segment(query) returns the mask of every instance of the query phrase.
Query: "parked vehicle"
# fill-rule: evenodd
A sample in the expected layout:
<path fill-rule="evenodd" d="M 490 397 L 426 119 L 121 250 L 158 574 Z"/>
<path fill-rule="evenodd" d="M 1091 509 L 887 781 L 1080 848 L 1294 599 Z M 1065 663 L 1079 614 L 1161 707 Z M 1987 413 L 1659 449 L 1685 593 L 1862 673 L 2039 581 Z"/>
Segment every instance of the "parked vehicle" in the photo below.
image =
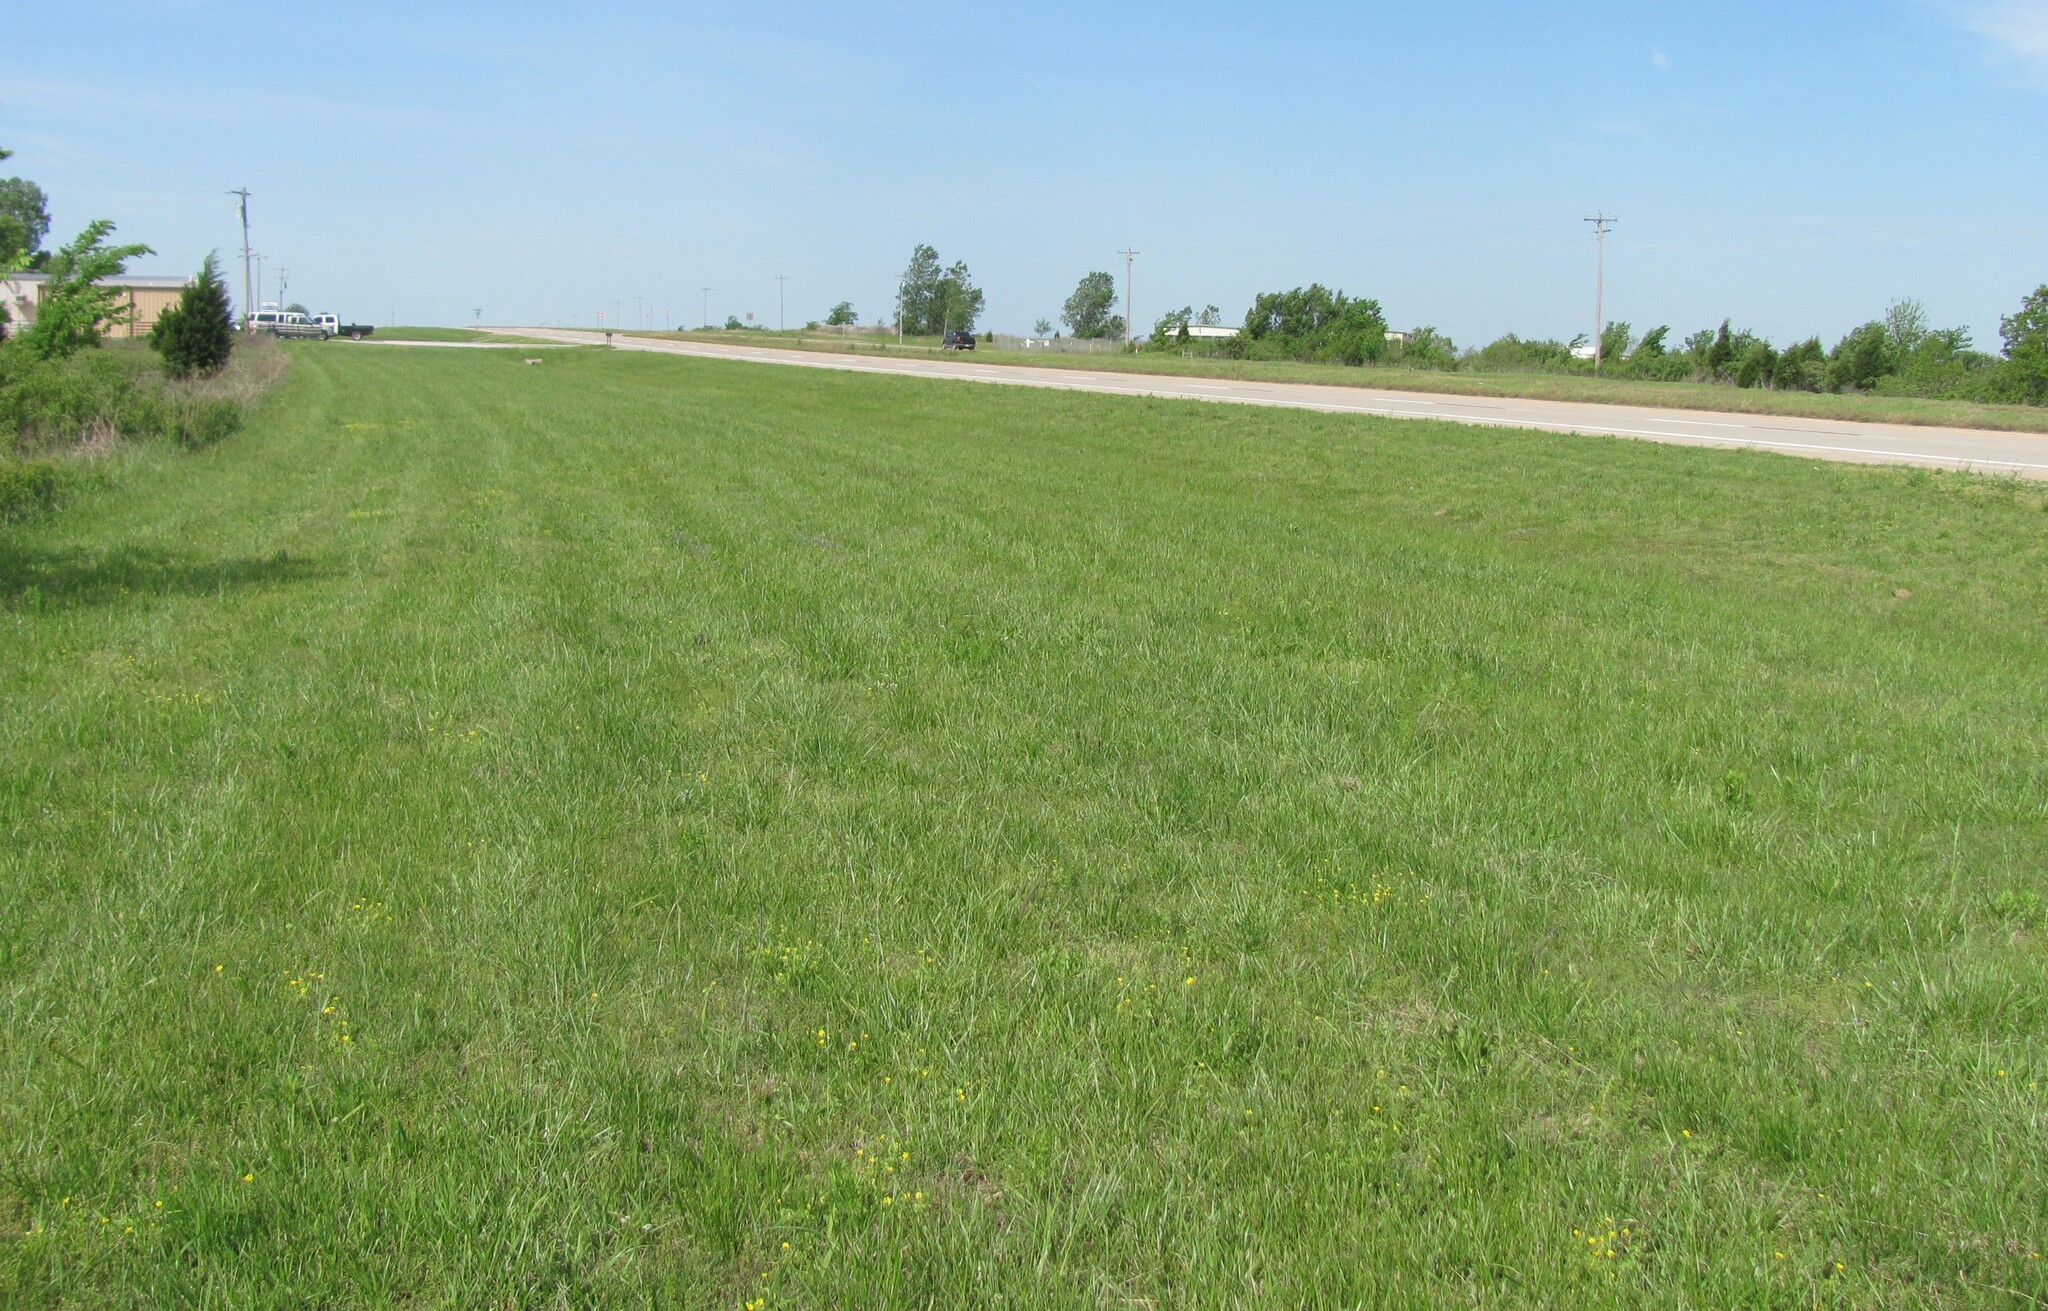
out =
<path fill-rule="evenodd" d="M 282 314 L 277 322 L 268 329 L 280 338 L 312 339 L 324 340 L 330 335 L 326 328 L 302 313 L 287 312 Z"/>
<path fill-rule="evenodd" d="M 963 330 L 953 330 L 946 333 L 942 342 L 942 348 L 970 351 L 975 350 L 976 338 L 972 332 Z"/>
<path fill-rule="evenodd" d="M 339 321 L 337 316 L 330 313 L 315 316 L 314 321 L 323 327 L 328 337 L 342 336 L 354 340 L 360 340 L 371 335 L 374 330 L 373 325 L 361 324 L 344 324 Z"/>

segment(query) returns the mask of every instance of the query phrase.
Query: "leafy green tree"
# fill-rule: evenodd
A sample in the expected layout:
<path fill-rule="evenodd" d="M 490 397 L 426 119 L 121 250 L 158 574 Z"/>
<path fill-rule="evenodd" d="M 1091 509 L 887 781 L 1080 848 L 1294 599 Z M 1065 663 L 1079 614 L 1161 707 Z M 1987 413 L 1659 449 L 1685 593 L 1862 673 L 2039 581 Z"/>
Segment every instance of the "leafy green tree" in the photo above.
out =
<path fill-rule="evenodd" d="M 1717 381 L 1725 375 L 1735 356 L 1735 347 L 1731 339 L 1730 322 L 1725 319 L 1702 355 L 1702 365 L 1706 378 Z"/>
<path fill-rule="evenodd" d="M 1779 390 L 1819 391 L 1826 384 L 1828 363 L 1825 350 L 1818 337 L 1789 346 L 1780 353 L 1773 374 L 1773 384 Z"/>
<path fill-rule="evenodd" d="M 302 302 L 295 302 L 289 304 L 284 307 L 285 312 L 303 315 L 310 315 L 310 312 Z"/>
<path fill-rule="evenodd" d="M 19 254 L 32 268 L 37 262 L 43 240 L 51 227 L 46 195 L 35 183 L 19 177 L 0 179 L 0 263 Z"/>
<path fill-rule="evenodd" d="M 1777 353 L 1766 340 L 1751 338 L 1738 357 L 1735 364 L 1735 381 L 1739 388 L 1771 387 L 1778 360 Z"/>
<path fill-rule="evenodd" d="M 1198 313 L 1194 321 L 1199 326 L 1211 327 L 1220 326 L 1222 322 L 1221 310 L 1213 303 L 1208 305 Z"/>
<path fill-rule="evenodd" d="M 1920 347 L 1930 335 L 1927 316 L 1924 307 L 1918 300 L 1903 297 L 1891 305 L 1884 315 L 1883 322 L 1895 359 L 1909 355 Z"/>
<path fill-rule="evenodd" d="M 941 318 L 941 285 L 944 275 L 936 250 L 929 245 L 919 244 L 914 249 L 911 259 L 902 276 L 900 297 L 901 305 L 901 330 L 912 335 L 930 335 Z"/>
<path fill-rule="evenodd" d="M 2004 369 L 2011 391 L 2023 402 L 2036 405 L 2048 404 L 2048 284 L 2043 284 L 2027 297 L 2016 314 L 2002 318 L 2000 328 L 2006 362 Z"/>
<path fill-rule="evenodd" d="M 919 243 L 902 277 L 902 329 L 912 335 L 933 335 L 955 329 L 972 331 L 984 307 L 986 295 L 973 285 L 966 263 L 957 261 L 943 271 L 935 248 Z"/>
<path fill-rule="evenodd" d="M 1411 330 L 1406 341 L 1400 344 L 1400 363 L 1409 367 L 1446 370 L 1456 369 L 1457 357 L 1455 342 L 1431 326 L 1422 326 Z"/>
<path fill-rule="evenodd" d="M 127 321 L 128 308 L 120 304 L 117 290 L 100 284 L 102 279 L 120 275 L 131 258 L 155 252 L 143 244 L 108 246 L 106 239 L 116 226 L 109 220 L 95 220 L 71 242 L 53 254 L 45 268 L 48 278 L 35 325 L 21 338 L 24 345 L 31 353 L 45 359 L 62 358 L 97 344 L 108 328 Z"/>
<path fill-rule="evenodd" d="M 1600 343 L 1600 357 L 1605 367 L 1623 362 L 1629 356 L 1633 333 L 1632 326 L 1627 320 L 1607 323 L 1601 334 Z"/>
<path fill-rule="evenodd" d="M 197 278 L 186 286 L 178 302 L 160 314 L 151 331 L 151 345 L 162 355 L 168 372 L 175 377 L 214 375 L 228 362 L 233 342 L 233 315 L 226 287 L 220 277 L 216 256 L 209 253 Z"/>
<path fill-rule="evenodd" d="M 1891 337 L 1884 322 L 1872 321 L 1856 328 L 1836 345 L 1827 372 L 1827 384 L 1830 390 L 1872 391 L 1878 382 L 1893 370 L 1894 356 Z"/>
<path fill-rule="evenodd" d="M 858 323 L 858 315 L 849 301 L 838 302 L 831 310 L 825 322 L 830 326 L 850 326 Z"/>
<path fill-rule="evenodd" d="M 936 331 L 943 332 L 954 330 L 973 331 L 984 308 L 985 293 L 974 286 L 966 264 L 956 260 L 940 281 L 935 302 L 940 314 Z"/>
<path fill-rule="evenodd" d="M 1034 322 L 1034 335 L 1041 337 L 1047 337 L 1053 332 L 1053 325 L 1048 319 L 1040 318 Z"/>
<path fill-rule="evenodd" d="M 1193 318 L 1194 312 L 1191 306 L 1168 312 L 1157 320 L 1145 344 L 1147 349 L 1161 351 L 1180 346 L 1189 340 L 1188 326 Z"/>
<path fill-rule="evenodd" d="M 1113 277 L 1109 272 L 1098 271 L 1086 274 L 1063 305 L 1062 320 L 1077 338 L 1098 339 L 1112 335 L 1109 329 L 1112 313 L 1118 301 Z M 1115 335 L 1122 336 L 1122 323 L 1118 320 Z"/>
<path fill-rule="evenodd" d="M 1628 358 L 1632 361 L 1646 362 L 1663 358 L 1667 353 L 1666 339 L 1669 332 L 1669 325 L 1662 325 L 1646 333 L 1636 344 Z"/>
<path fill-rule="evenodd" d="M 1242 334 L 1249 346 L 1265 346 L 1284 355 L 1305 360 L 1319 360 L 1356 365 L 1381 359 L 1386 353 L 1386 324 L 1377 300 L 1355 298 L 1314 284 L 1291 291 L 1259 294 L 1248 314 Z"/>

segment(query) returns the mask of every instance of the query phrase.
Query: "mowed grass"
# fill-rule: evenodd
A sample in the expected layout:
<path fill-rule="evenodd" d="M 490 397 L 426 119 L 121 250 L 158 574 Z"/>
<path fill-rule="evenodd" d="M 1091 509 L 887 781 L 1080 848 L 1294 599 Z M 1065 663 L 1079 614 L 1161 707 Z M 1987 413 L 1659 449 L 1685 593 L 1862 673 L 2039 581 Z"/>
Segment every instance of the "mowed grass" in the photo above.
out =
<path fill-rule="evenodd" d="M 2015 1306 L 2048 1296 L 2047 518 L 2039 485 L 1628 442 L 608 353 L 382 352 L 305 346 L 265 412 L 218 449 L 131 463 L 115 488 L 0 540 L 0 1300 L 22 1305 L 544 1307 Z"/>

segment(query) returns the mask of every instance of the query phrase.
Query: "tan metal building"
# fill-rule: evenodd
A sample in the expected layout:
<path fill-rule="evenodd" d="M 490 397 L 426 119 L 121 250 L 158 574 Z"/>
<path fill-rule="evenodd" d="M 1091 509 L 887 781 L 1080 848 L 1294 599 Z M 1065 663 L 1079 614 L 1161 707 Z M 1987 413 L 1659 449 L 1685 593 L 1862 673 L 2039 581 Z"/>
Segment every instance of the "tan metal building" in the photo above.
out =
<path fill-rule="evenodd" d="M 126 321 L 113 325 L 107 335 L 114 337 L 140 337 L 148 335 L 162 311 L 176 303 L 190 278 L 123 276 L 103 279 L 101 285 L 116 289 L 127 310 Z M 11 328 L 24 329 L 34 322 L 44 297 L 47 277 L 39 273 L 16 273 L 0 285 L 0 303 L 7 305 L 13 320 Z"/>

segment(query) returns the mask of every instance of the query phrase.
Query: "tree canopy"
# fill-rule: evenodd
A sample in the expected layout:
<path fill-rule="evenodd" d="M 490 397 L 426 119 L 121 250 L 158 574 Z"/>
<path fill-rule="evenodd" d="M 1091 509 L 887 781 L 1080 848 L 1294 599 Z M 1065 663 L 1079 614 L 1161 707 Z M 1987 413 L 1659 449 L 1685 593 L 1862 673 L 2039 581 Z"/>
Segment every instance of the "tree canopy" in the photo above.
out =
<path fill-rule="evenodd" d="M 2025 298 L 2018 313 L 2001 318 L 2001 334 L 2008 368 L 2017 398 L 2031 404 L 2048 404 L 2048 284 L 2044 284 Z"/>
<path fill-rule="evenodd" d="M 832 308 L 825 321 L 829 326 L 846 326 L 858 323 L 859 317 L 849 301 L 841 301 Z"/>
<path fill-rule="evenodd" d="M 42 243 L 51 227 L 46 195 L 35 183 L 19 177 L 0 178 L 0 263 L 5 263 L 18 256 L 32 262 L 41 252 Z"/>
<path fill-rule="evenodd" d="M 1386 323 L 1377 300 L 1353 297 L 1313 284 L 1306 288 L 1259 294 L 1247 316 L 1242 334 L 1249 343 L 1262 343 L 1284 355 L 1302 359 L 1358 364 L 1381 359 L 1386 351 Z"/>
<path fill-rule="evenodd" d="M 973 285 L 966 263 L 958 261 L 942 271 L 937 251 L 926 243 L 917 245 L 902 278 L 902 331 L 914 335 L 935 335 L 952 330 L 972 331 L 984 308 L 985 294 Z"/>
<path fill-rule="evenodd" d="M 108 327 L 127 322 L 128 308 L 119 303 L 120 291 L 100 284 L 101 280 L 124 273 L 127 259 L 155 252 L 143 244 L 109 246 L 106 239 L 116 228 L 110 220 L 96 220 L 68 244 L 53 254 L 44 269 L 49 277 L 34 326 L 21 339 L 28 350 L 44 359 L 61 358 L 98 343 Z"/>
<path fill-rule="evenodd" d="M 1076 338 L 1091 339 L 1121 337 L 1124 333 L 1124 319 L 1112 313 L 1118 301 L 1113 276 L 1104 270 L 1086 274 L 1064 303 L 1061 318 Z"/>

